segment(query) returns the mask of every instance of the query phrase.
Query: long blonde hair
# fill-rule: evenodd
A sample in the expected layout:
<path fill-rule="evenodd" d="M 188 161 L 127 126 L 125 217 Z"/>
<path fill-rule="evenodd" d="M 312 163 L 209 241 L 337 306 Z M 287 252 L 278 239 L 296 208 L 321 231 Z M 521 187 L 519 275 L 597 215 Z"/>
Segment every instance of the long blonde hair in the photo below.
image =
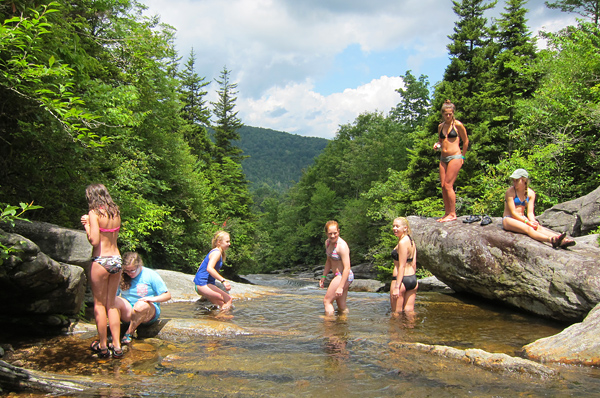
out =
<path fill-rule="evenodd" d="M 228 232 L 222 230 L 218 230 L 213 237 L 212 242 L 212 247 L 213 249 L 217 247 L 218 243 L 222 241 L 227 237 L 231 238 Z M 226 253 L 223 251 L 221 251 L 222 257 L 222 261 L 225 262 L 226 258 Z"/>

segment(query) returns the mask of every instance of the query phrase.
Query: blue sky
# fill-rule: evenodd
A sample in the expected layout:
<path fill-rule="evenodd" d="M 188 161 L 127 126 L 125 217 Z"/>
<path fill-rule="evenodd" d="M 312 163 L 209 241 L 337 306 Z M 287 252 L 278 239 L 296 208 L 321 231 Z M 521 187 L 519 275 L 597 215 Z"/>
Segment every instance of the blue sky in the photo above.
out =
<path fill-rule="evenodd" d="M 409 69 L 414 76 L 427 75 L 432 85 L 440 80 L 449 61 L 446 48 L 456 20 L 450 0 L 142 0 L 149 8 L 146 15 L 158 15 L 161 21 L 177 29 L 176 47 L 184 63 L 193 47 L 196 56 L 196 73 L 213 82 L 224 66 L 232 71 L 232 80 L 238 84 L 236 108 L 243 123 L 251 126 L 268 128 L 302 135 L 333 138 L 340 125 L 353 122 L 360 113 L 376 111 L 387 112 L 401 100 L 396 90 L 402 86 L 401 76 Z M 547 9 L 543 0 L 530 0 L 527 4 L 530 30 L 535 34 L 541 29 L 553 32 L 575 22 L 575 15 Z M 494 10 L 489 10 L 489 18 L 498 17 L 504 6 L 504 0 L 499 0 Z M 213 100 L 217 88 L 214 83 L 209 88 L 209 101 Z"/>

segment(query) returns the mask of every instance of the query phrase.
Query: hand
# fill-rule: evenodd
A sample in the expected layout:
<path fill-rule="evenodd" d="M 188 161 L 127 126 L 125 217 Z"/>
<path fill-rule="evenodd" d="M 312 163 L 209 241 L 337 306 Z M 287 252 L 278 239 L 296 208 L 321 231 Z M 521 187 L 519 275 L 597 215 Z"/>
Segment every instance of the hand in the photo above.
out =
<path fill-rule="evenodd" d="M 82 216 L 81 217 L 81 222 L 83 226 L 84 224 L 84 226 L 88 224 L 89 224 L 89 216 L 90 215 L 86 214 Z"/>
<path fill-rule="evenodd" d="M 536 221 L 530 221 L 529 224 L 534 230 L 537 230 L 539 226 L 539 223 Z"/>
<path fill-rule="evenodd" d="M 398 298 L 399 296 L 399 289 L 394 289 L 392 292 L 392 297 L 394 298 Z"/>
<path fill-rule="evenodd" d="M 336 297 L 341 297 L 343 294 L 343 287 L 339 287 L 336 291 Z"/>
<path fill-rule="evenodd" d="M 433 146 L 433 150 L 437 151 L 440 150 L 441 146 L 442 145 L 438 142 L 436 142 Z"/>
<path fill-rule="evenodd" d="M 231 286 L 229 282 L 229 280 L 228 282 L 227 280 L 223 282 L 223 285 L 226 290 L 226 291 L 230 291 L 231 290 Z"/>

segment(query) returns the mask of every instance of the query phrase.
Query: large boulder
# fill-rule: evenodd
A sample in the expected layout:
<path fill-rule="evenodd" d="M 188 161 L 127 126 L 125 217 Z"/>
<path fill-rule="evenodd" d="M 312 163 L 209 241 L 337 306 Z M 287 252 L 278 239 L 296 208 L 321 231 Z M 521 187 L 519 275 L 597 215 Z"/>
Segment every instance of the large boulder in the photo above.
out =
<path fill-rule="evenodd" d="M 62 327 L 65 322 L 61 321 L 61 316 L 76 316 L 82 308 L 87 280 L 84 271 L 81 267 L 56 261 L 41 251 L 37 245 L 25 237 L 0 230 L 0 244 L 17 249 L 17 253 L 8 257 L 0 268 L 0 302 L 11 304 L 0 306 L 0 323 L 5 325 L 9 322 L 20 325 L 25 319 L 29 323 Z"/>
<path fill-rule="evenodd" d="M 13 233 L 21 235 L 34 242 L 43 253 L 55 260 L 61 262 L 80 266 L 87 270 L 90 267 L 93 247 L 89 242 L 85 231 L 61 227 L 53 224 L 42 222 L 31 222 L 16 220 L 14 226 L 10 226 L 7 224 L 0 225 L 6 232 Z"/>
<path fill-rule="evenodd" d="M 565 231 L 574 236 L 581 236 L 597 229 L 600 224 L 600 186 L 597 189 L 582 197 L 556 205 L 542 213 L 538 218 L 541 223 L 551 229 L 557 231 Z"/>
<path fill-rule="evenodd" d="M 577 245 L 567 249 L 554 249 L 548 244 L 538 242 L 525 235 L 503 231 L 500 218 L 494 218 L 492 224 L 484 226 L 463 223 L 464 216 L 453 222 L 439 223 L 435 219 L 410 216 L 409 220 L 418 251 L 418 265 L 427 269 L 456 292 L 468 293 L 519 308 L 544 317 L 570 322 L 581 321 L 600 300 L 600 249 L 597 243 L 597 236 L 576 237 Z"/>
<path fill-rule="evenodd" d="M 531 359 L 543 362 L 556 362 L 580 365 L 596 366 L 600 366 L 600 335 L 598 331 L 600 328 L 600 303 L 590 312 L 583 322 L 572 325 L 556 335 L 541 339 L 527 345 L 523 349 L 523 354 L 527 357 Z"/>

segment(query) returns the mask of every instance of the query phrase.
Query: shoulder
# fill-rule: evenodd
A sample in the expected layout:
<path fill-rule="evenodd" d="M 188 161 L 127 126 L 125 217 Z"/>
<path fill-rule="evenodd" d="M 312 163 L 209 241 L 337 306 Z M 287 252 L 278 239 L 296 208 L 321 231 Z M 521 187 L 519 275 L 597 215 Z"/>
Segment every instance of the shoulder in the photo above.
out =
<path fill-rule="evenodd" d="M 337 250 L 339 254 L 340 250 L 349 250 L 349 247 L 347 243 L 342 238 L 338 238 L 337 245 Z"/>
<path fill-rule="evenodd" d="M 526 194 L 530 197 L 535 198 L 536 194 L 531 188 L 528 188 L 528 194 Z"/>
<path fill-rule="evenodd" d="M 505 193 L 505 196 L 514 196 L 514 190 L 512 186 L 508 188 L 507 189 Z"/>

